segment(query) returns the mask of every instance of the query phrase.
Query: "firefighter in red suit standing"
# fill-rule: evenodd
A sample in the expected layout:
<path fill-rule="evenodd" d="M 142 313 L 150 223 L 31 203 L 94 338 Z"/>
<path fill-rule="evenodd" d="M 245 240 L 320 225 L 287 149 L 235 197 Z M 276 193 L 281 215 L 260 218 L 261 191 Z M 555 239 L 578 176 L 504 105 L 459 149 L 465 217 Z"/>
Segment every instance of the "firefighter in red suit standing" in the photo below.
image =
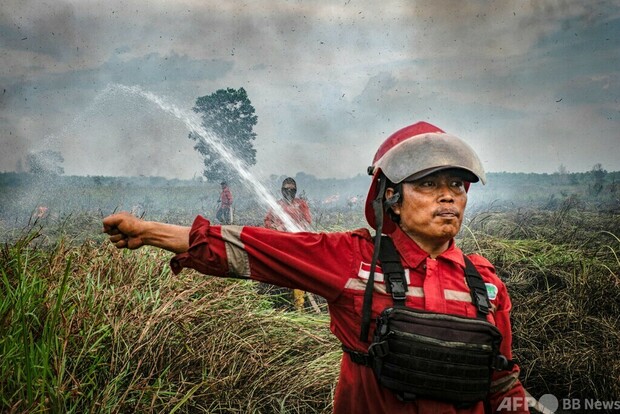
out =
<path fill-rule="evenodd" d="M 312 221 L 310 211 L 307 203 L 304 199 L 296 197 L 297 187 L 296 182 L 292 177 L 288 177 L 283 180 L 281 189 L 282 199 L 278 200 L 278 204 L 297 226 L 302 230 L 308 230 Z M 284 231 L 288 230 L 280 218 L 270 209 L 264 219 L 264 224 L 266 228 Z"/>
<path fill-rule="evenodd" d="M 233 198 L 232 194 L 228 185 L 226 181 L 223 181 L 220 183 L 222 192 L 221 190 L 220 196 L 218 200 L 219 205 L 216 213 L 216 217 L 219 222 L 225 224 L 231 224 L 232 220 L 231 217 Z"/>
<path fill-rule="evenodd" d="M 296 197 L 297 189 L 296 181 L 291 177 L 286 177 L 282 183 L 281 190 L 282 198 L 277 202 L 287 216 L 288 215 L 294 224 L 298 226 L 300 230 L 308 231 L 312 220 L 310 212 L 307 202 L 304 199 Z M 282 231 L 289 231 L 281 219 L 274 212 L 271 208 L 267 213 L 264 219 L 264 226 L 267 228 Z M 303 310 L 305 299 L 305 292 L 298 289 L 293 289 L 292 294 L 292 300 L 294 308 L 299 311 Z M 268 291 L 271 289 L 264 289 Z"/>
<path fill-rule="evenodd" d="M 329 306 L 331 331 L 342 344 L 344 350 L 334 403 L 334 413 L 453 413 L 528 412 L 518 367 L 515 363 L 497 363 L 502 358 L 506 362 L 511 359 L 510 299 L 506 287 L 496 274 L 493 265 L 479 255 L 464 256 L 453 240 L 461 227 L 470 183 L 485 182 L 485 175 L 477 155 L 464 141 L 428 123 L 420 122 L 396 131 L 380 146 L 368 171 L 372 178 L 365 208 L 366 220 L 378 234 L 384 233 L 393 243 L 404 286 L 393 285 L 379 252 L 385 248 L 365 229 L 334 233 L 287 233 L 257 227 L 217 226 L 198 215 L 191 227 L 144 221 L 123 212 L 103 219 L 104 230 L 116 247 L 133 249 L 149 244 L 176 253 L 170 263 L 175 274 L 188 267 L 209 275 L 225 277 L 231 275 L 315 293 L 325 298 Z M 441 330 L 442 339 L 431 339 L 424 335 L 398 333 L 408 326 L 388 326 L 388 336 L 412 341 L 399 362 L 388 359 L 402 350 L 385 347 L 375 339 L 385 333 L 382 326 L 375 330 L 377 317 L 399 306 L 428 316 L 430 320 L 453 320 L 455 325 L 465 321 L 477 321 L 467 325 L 490 326 L 502 335 L 491 358 L 488 353 L 496 346 L 468 344 L 469 332 L 454 334 L 448 329 Z M 484 289 L 483 293 L 468 284 L 468 261 L 475 269 Z M 470 354 L 451 356 L 457 349 L 471 350 Z M 434 353 L 442 357 L 433 360 Z"/>

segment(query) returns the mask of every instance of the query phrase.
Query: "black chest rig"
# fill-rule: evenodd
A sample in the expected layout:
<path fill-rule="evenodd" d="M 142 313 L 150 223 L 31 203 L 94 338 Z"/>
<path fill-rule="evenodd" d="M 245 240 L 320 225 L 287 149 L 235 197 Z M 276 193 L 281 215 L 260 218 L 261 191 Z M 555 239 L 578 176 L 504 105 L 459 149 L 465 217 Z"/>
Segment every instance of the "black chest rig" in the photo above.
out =
<path fill-rule="evenodd" d="M 394 305 L 384 310 L 377 319 L 376 330 L 367 354 L 361 353 L 344 348 L 355 362 L 372 368 L 380 384 L 394 392 L 402 401 L 412 401 L 418 398 L 434 399 L 466 406 L 485 399 L 489 394 L 492 370 L 511 369 L 513 364 L 498 352 L 502 337 L 498 329 L 486 320 L 490 305 L 485 285 L 482 278 L 468 258 L 464 256 L 466 265 L 465 275 L 478 316 L 473 318 L 436 313 L 405 307 L 407 284 L 399 255 L 390 238 L 383 236 L 379 256 L 384 275 L 387 292 L 392 295 Z M 364 313 L 370 312 L 371 302 L 364 298 Z M 372 285 L 374 281 L 372 273 L 367 284 Z M 367 326 L 362 328 L 362 337 L 368 330 Z"/>

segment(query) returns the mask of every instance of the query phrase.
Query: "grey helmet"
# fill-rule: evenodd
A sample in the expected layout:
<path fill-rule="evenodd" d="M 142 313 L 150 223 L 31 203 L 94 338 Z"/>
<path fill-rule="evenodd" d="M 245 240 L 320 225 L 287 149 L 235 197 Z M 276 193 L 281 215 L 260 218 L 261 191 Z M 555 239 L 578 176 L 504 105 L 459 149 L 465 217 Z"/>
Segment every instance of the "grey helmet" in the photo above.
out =
<path fill-rule="evenodd" d="M 366 219 L 372 228 L 377 229 L 377 225 L 372 201 L 377 197 L 380 190 L 379 180 L 383 174 L 393 184 L 414 180 L 444 169 L 457 169 L 462 172 L 468 188 L 470 182 L 479 182 L 486 183 L 486 177 L 480 160 L 472 148 L 463 140 L 453 135 L 446 133 L 437 127 L 425 122 L 420 122 L 404 128 L 394 133 L 383 142 L 377 151 L 368 172 L 373 178 L 366 201 L 365 210 Z M 395 230 L 395 223 L 386 215 L 383 220 L 384 226 L 382 230 L 386 233 L 390 233 Z"/>

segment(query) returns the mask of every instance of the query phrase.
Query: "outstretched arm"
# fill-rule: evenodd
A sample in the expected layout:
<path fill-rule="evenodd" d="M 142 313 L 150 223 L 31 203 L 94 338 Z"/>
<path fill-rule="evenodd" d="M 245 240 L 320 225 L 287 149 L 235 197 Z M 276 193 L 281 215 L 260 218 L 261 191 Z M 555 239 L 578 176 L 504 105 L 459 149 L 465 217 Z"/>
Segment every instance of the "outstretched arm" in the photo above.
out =
<path fill-rule="evenodd" d="M 109 235 L 109 240 L 118 248 L 136 249 L 145 245 L 148 245 L 164 249 L 176 253 L 182 253 L 187 251 L 189 247 L 189 237 L 190 227 L 180 226 L 157 222 L 147 221 L 138 218 L 126 212 L 111 215 L 103 219 L 103 231 Z"/>

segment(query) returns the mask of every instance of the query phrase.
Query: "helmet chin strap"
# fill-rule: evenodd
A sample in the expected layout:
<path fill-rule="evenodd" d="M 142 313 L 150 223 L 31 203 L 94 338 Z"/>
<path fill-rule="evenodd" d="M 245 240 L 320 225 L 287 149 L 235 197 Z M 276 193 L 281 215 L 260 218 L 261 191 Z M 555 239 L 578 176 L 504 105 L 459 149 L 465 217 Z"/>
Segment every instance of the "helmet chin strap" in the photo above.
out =
<path fill-rule="evenodd" d="M 360 340 L 364 341 L 368 341 L 368 336 L 370 325 L 372 302 L 372 296 L 374 288 L 374 278 L 376 266 L 379 254 L 382 230 L 383 226 L 384 206 L 383 199 L 385 192 L 387 178 L 381 173 L 378 178 L 379 182 L 379 189 L 376 197 L 372 202 L 373 209 L 375 214 L 376 232 L 374 240 L 374 247 L 369 276 L 364 294 L 364 306 L 362 312 L 362 320 L 360 336 Z"/>
<path fill-rule="evenodd" d="M 372 202 L 375 218 L 376 230 L 373 253 L 368 280 L 364 293 L 364 304 L 362 312 L 362 320 L 360 336 L 360 340 L 367 341 L 369 332 L 372 306 L 372 296 L 374 288 L 374 280 L 375 272 L 380 250 L 381 237 L 384 219 L 384 214 L 387 213 L 392 221 L 397 224 L 400 222 L 400 216 L 393 211 L 392 207 L 399 202 L 402 202 L 402 183 L 399 183 L 394 186 L 394 194 L 383 202 L 388 181 L 387 177 L 382 173 L 378 176 L 379 183 L 377 195 Z"/>

